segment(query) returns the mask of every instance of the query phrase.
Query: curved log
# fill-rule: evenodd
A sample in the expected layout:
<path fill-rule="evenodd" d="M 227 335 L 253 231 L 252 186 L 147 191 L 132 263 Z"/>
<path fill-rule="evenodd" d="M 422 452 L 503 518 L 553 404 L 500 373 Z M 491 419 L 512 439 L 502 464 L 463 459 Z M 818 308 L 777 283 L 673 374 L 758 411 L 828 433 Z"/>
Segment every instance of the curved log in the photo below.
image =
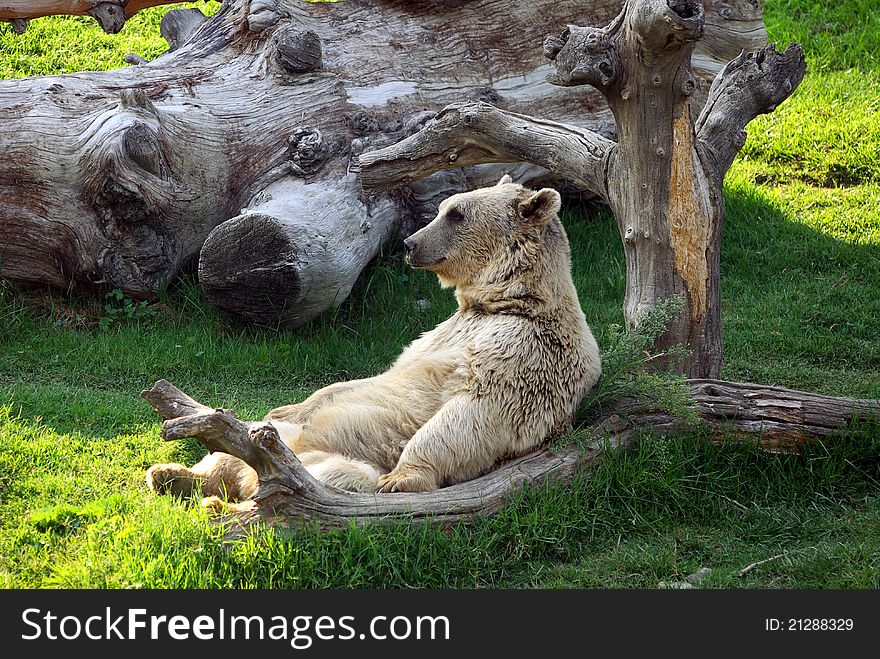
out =
<path fill-rule="evenodd" d="M 161 26 L 171 51 L 151 63 L 130 55 L 140 65 L 121 70 L 1 81 L 0 86 L 0 275 L 11 280 L 83 291 L 117 288 L 133 298 L 153 299 L 161 284 L 202 259 L 210 299 L 225 300 L 225 309 L 243 318 L 297 325 L 340 299 L 336 295 L 316 295 L 311 302 L 260 287 L 278 280 L 265 275 L 266 259 L 219 263 L 239 252 L 220 244 L 224 234 L 243 241 L 245 253 L 259 255 L 261 234 L 242 232 L 241 208 L 258 209 L 260 193 L 272 187 L 279 236 L 298 226 L 288 244 L 320 244 L 328 228 L 347 238 L 369 223 L 374 231 L 363 244 L 375 254 L 381 237 L 410 232 L 414 223 L 433 216 L 439 197 L 495 181 L 512 166 L 488 165 L 429 177 L 396 194 L 366 200 L 353 186 L 339 184 L 350 174 L 353 157 L 409 137 L 447 104 L 464 99 L 490 102 L 506 113 L 525 114 L 538 111 L 555 121 L 613 136 L 614 123 L 600 95 L 593 88 L 559 89 L 543 80 L 552 67 L 541 57 L 540 44 L 546 33 L 574 20 L 608 21 L 619 9 L 622 0 L 534 0 L 526 12 L 517 4 L 499 0 L 441 3 L 424 0 L 350 0 L 334 3 L 309 3 L 298 0 L 228 0 L 217 14 L 204 21 L 194 9 L 169 12 Z M 760 14 L 748 3 L 713 0 L 706 7 L 718 21 L 707 33 L 697 78 L 705 86 L 727 60 L 765 40 Z M 329 277 L 317 289 L 348 291 L 367 257 L 359 252 L 343 282 L 331 278 L 347 248 L 339 244 L 326 264 L 290 260 L 291 251 L 276 250 L 274 263 L 304 282 L 322 271 Z M 515 166 L 518 182 L 557 183 L 543 166 Z M 242 281 L 254 295 L 231 296 L 217 288 L 222 279 Z M 329 190 L 338 190 L 338 218 L 330 220 L 323 202 Z M 300 139 L 302 131 L 321 132 L 323 148 Z M 391 222 L 370 215 L 392 203 L 396 209 Z M 47 1 L 28 4 L 17 16 L 36 16 Z M 109 3 L 133 11 L 137 1 Z M 321 224 L 306 238 L 311 217 Z"/>
<path fill-rule="evenodd" d="M 428 493 L 365 494 L 346 492 L 316 481 L 280 439 L 272 424 L 240 421 L 231 411 L 203 406 L 163 379 L 141 394 L 164 419 L 161 435 L 165 441 L 193 437 L 210 450 L 228 453 L 245 461 L 258 473 L 260 488 L 252 501 L 229 505 L 239 522 L 313 520 L 325 528 L 382 522 L 403 517 L 414 523 L 452 524 L 491 514 L 507 504 L 525 485 L 566 481 L 601 460 L 602 450 L 627 446 L 646 432 L 702 431 L 721 441 L 733 438 L 757 442 L 769 450 L 795 451 L 807 443 L 843 430 L 853 421 L 879 417 L 880 401 L 831 397 L 774 387 L 706 379 L 689 381 L 692 404 L 701 419 L 695 428 L 679 417 L 645 408 L 636 401 L 623 401 L 615 412 L 582 430 L 588 439 L 570 444 L 557 451 L 545 448 L 505 463 L 479 478 Z"/>

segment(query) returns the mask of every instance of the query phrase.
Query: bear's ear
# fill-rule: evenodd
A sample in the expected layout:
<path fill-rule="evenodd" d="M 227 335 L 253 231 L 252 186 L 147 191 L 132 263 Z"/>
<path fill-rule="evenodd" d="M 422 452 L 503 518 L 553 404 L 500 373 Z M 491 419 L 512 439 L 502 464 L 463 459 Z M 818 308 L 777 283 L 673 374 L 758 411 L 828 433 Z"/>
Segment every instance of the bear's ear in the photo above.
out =
<path fill-rule="evenodd" d="M 496 185 L 500 186 L 501 185 L 508 184 L 513 182 L 512 178 L 509 174 L 505 174 L 498 182 Z"/>
<path fill-rule="evenodd" d="M 525 200 L 519 203 L 518 209 L 521 216 L 527 221 L 542 222 L 547 222 L 558 213 L 561 207 L 561 196 L 556 190 L 548 188 L 544 188 L 526 198 Z"/>

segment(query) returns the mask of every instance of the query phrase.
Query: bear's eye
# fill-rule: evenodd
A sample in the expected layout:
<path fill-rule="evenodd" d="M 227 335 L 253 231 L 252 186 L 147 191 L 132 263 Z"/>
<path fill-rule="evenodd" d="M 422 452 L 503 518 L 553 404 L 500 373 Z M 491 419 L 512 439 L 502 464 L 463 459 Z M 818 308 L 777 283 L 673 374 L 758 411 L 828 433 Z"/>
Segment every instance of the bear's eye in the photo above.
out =
<path fill-rule="evenodd" d="M 451 209 L 446 213 L 446 217 L 450 222 L 455 223 L 459 223 L 463 222 L 465 218 L 463 214 L 460 210 L 456 209 Z"/>

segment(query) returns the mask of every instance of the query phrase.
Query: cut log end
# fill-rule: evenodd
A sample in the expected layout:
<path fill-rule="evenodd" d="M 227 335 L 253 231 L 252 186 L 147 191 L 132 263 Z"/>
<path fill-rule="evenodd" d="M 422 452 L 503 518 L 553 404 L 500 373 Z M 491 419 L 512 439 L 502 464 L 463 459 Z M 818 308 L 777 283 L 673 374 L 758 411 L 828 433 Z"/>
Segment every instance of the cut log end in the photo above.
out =
<path fill-rule="evenodd" d="M 294 313 L 302 294 L 302 288 L 297 260 L 297 247 L 274 217 L 260 213 L 245 213 L 222 224 L 210 234 L 202 249 L 199 264 L 199 280 L 207 300 L 220 309 L 256 324 L 275 324 L 279 319 Z"/>
<path fill-rule="evenodd" d="M 350 175 L 336 176 L 313 183 L 290 173 L 314 167 L 323 157 L 318 150 L 303 148 L 303 139 L 298 139 L 296 153 L 284 176 L 265 187 L 251 199 L 247 210 L 220 225 L 211 232 L 201 251 L 198 275 L 208 300 L 230 313 L 250 322 L 286 328 L 297 327 L 345 300 L 363 269 L 398 226 L 399 210 L 388 197 L 377 197 L 366 203 L 359 198 L 356 178 Z"/>

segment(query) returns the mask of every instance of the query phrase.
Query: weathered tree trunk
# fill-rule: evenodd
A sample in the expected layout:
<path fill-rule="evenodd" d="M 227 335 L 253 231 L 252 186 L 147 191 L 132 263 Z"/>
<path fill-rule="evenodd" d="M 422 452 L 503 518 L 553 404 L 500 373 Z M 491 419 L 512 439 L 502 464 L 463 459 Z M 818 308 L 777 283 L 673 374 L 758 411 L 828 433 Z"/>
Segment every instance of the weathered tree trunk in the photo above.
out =
<path fill-rule="evenodd" d="M 3 0 L 0 10 L 0 21 L 12 22 L 14 30 L 20 34 L 24 32 L 30 19 L 54 15 L 89 15 L 95 18 L 105 32 L 116 34 L 123 28 L 126 20 L 144 8 L 195 0 Z"/>
<path fill-rule="evenodd" d="M 358 161 L 364 187 L 383 190 L 447 167 L 488 162 L 522 160 L 542 165 L 556 174 L 596 193 L 608 202 L 617 219 L 626 257 L 627 282 L 624 312 L 630 326 L 661 300 L 680 297 L 684 310 L 655 345 L 661 351 L 683 343 L 690 352 L 669 358 L 676 370 L 691 377 L 719 377 L 722 358 L 719 255 L 723 210 L 722 184 L 726 172 L 745 139 L 744 126 L 758 114 L 770 112 L 796 89 L 806 71 L 802 51 L 796 45 L 779 54 L 772 46 L 733 59 L 712 83 L 707 104 L 694 100 L 701 85 L 690 63 L 699 61 L 694 52 L 710 25 L 698 0 L 629 0 L 620 14 L 606 28 L 570 27 L 559 37 L 548 37 L 543 48 L 557 69 L 548 80 L 563 87 L 589 85 L 603 92 L 617 121 L 616 141 L 572 125 L 562 125 L 502 111 L 483 103 L 464 103 L 446 108 L 434 123 L 399 144 L 362 155 Z"/>
<path fill-rule="evenodd" d="M 543 81 L 553 68 L 543 60 L 539 46 L 545 34 L 573 20 L 608 21 L 620 8 L 620 0 L 535 0 L 527 4 L 499 1 L 356 0 L 315 4 L 291 0 L 230 0 L 207 21 L 196 9 L 168 13 L 161 29 L 174 50 L 150 63 L 116 71 L 0 81 L 0 274 L 10 280 L 83 290 L 118 288 L 134 298 L 152 298 L 160 284 L 197 260 L 206 295 L 213 303 L 245 319 L 294 326 L 342 299 L 380 244 L 406 224 L 432 216 L 440 196 L 498 180 L 501 171 L 490 165 L 432 176 L 394 195 L 362 200 L 353 181 L 352 156 L 396 142 L 417 130 L 443 106 L 463 98 L 489 101 L 506 112 L 536 113 L 611 137 L 615 124 L 600 95 L 591 88 L 561 89 Z M 693 96 L 704 99 L 711 79 L 731 57 L 766 41 L 760 14 L 748 1 L 714 0 L 706 5 L 712 19 L 695 60 L 697 90 Z M 547 169 L 517 164 L 516 177 L 525 184 L 548 176 Z"/>
<path fill-rule="evenodd" d="M 316 481 L 282 442 L 272 424 L 239 421 L 231 411 L 206 407 L 163 380 L 141 394 L 163 416 L 162 438 L 172 440 L 193 437 L 210 450 L 224 452 L 242 459 L 258 473 L 260 487 L 252 501 L 229 506 L 242 522 L 278 520 L 286 524 L 306 517 L 325 527 L 343 527 L 351 524 L 378 523 L 403 516 L 415 523 L 450 524 L 488 515 L 510 502 L 516 493 L 529 484 L 570 481 L 576 472 L 587 470 L 599 461 L 603 449 L 627 446 L 646 432 L 701 431 L 720 440 L 735 438 L 756 442 L 770 450 L 798 450 L 805 443 L 843 430 L 854 420 L 875 418 L 880 410 L 880 401 L 830 397 L 774 387 L 709 380 L 690 380 L 691 401 L 702 422 L 691 428 L 682 418 L 643 408 L 636 401 L 621 403 L 613 415 L 595 421 L 587 430 L 590 441 L 571 444 L 556 452 L 545 448 L 511 461 L 478 478 L 428 493 L 363 494 L 346 492 Z"/>

